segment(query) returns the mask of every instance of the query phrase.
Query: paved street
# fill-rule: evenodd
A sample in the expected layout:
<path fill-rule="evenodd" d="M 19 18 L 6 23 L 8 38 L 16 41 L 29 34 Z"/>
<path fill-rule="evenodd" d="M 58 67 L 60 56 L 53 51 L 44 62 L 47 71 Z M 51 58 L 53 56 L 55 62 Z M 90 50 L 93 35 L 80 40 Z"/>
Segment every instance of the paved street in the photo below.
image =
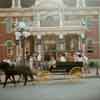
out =
<path fill-rule="evenodd" d="M 32 83 L 28 83 L 28 85 L 24 87 L 21 82 L 20 84 L 19 84 L 15 87 L 12 86 L 14 85 L 8 84 L 6 88 L 2 88 L 1 84 L 0 87 L 0 100 L 100 100 L 100 78 L 90 78 L 88 79 L 82 79 L 79 81 L 73 81 L 66 79 L 68 80 L 54 80 L 46 82 L 42 82 L 36 83 L 33 85 L 30 84 Z"/>

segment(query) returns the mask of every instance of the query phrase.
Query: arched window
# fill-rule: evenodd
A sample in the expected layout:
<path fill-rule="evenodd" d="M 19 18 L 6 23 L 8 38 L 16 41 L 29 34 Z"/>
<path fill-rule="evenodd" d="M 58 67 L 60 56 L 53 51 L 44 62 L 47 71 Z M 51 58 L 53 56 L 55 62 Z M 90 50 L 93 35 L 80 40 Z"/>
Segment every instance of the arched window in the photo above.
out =
<path fill-rule="evenodd" d="M 30 6 L 34 5 L 35 1 L 36 0 L 21 0 L 21 4 L 22 8 L 32 7 Z"/>
<path fill-rule="evenodd" d="M 0 8 L 10 8 L 12 4 L 12 0 L 0 0 Z"/>

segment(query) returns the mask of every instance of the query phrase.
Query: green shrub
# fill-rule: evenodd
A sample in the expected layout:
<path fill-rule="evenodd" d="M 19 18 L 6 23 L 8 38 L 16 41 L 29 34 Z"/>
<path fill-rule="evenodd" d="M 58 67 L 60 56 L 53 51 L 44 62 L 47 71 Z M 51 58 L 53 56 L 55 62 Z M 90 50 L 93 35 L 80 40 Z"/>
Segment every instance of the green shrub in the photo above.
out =
<path fill-rule="evenodd" d="M 90 61 L 89 63 L 89 67 L 94 68 L 95 67 L 99 67 L 99 62 L 95 61 Z"/>

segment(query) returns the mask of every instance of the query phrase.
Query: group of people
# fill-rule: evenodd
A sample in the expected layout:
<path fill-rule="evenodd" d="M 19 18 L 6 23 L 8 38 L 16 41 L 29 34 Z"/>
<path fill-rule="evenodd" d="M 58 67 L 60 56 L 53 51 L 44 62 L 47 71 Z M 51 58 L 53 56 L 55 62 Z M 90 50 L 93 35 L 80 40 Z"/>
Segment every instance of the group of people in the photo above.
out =
<path fill-rule="evenodd" d="M 40 69 L 48 69 L 50 65 L 51 66 L 54 65 L 52 66 L 56 67 L 56 63 L 57 61 L 64 62 L 68 61 L 71 62 L 83 62 L 84 66 L 84 67 L 87 71 L 88 67 L 88 57 L 83 54 L 79 52 L 74 53 L 76 52 L 73 53 L 73 52 L 70 53 L 65 53 L 67 54 L 63 53 L 58 55 L 56 55 L 56 57 L 52 55 L 48 58 L 50 59 L 46 61 L 42 58 L 42 55 L 38 53 L 36 56 L 36 54 L 32 55 L 27 55 L 25 59 L 25 64 L 28 64 L 31 70 L 35 69 L 33 68 Z M 15 62 L 14 62 L 9 59 L 5 59 L 3 60 L 11 64 L 21 63 L 21 61 L 20 63 L 21 59 L 17 58 Z"/>
<path fill-rule="evenodd" d="M 30 55 L 27 55 L 25 59 L 25 64 L 29 64 L 27 65 L 29 66 L 31 70 L 37 69 L 48 70 L 50 66 L 56 67 L 56 63 L 57 61 L 64 62 L 68 62 L 66 61 L 73 62 L 83 62 L 84 68 L 83 72 L 84 70 L 87 74 L 89 72 L 88 63 L 88 57 L 81 53 L 77 52 L 75 53 L 66 53 L 65 55 L 65 53 L 58 55 L 56 55 L 56 57 L 52 55 L 53 56 L 47 57 L 49 58 L 46 62 L 42 57 L 42 55 L 38 53 L 37 55 L 32 55 L 34 56 Z M 21 60 L 20 56 L 18 59 L 14 60 L 8 59 L 4 59 L 3 61 L 8 63 L 11 64 L 17 64 L 22 62 L 20 62 Z"/>

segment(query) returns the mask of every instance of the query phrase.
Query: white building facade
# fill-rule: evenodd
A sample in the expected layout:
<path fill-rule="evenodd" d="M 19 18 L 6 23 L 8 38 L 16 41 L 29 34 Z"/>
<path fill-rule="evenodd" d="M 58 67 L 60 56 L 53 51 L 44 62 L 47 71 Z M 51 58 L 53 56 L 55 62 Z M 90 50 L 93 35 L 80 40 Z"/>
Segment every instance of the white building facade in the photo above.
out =
<path fill-rule="evenodd" d="M 14 24 L 14 29 L 13 27 L 12 32 L 14 32 L 18 31 L 17 26 L 19 22 L 24 22 L 27 24 L 27 28 L 28 29 L 24 30 L 30 32 L 34 42 L 31 41 L 31 46 L 30 45 L 30 43 L 26 48 L 25 46 L 25 51 L 27 48 L 32 49 L 29 47 L 33 47 L 31 48 L 33 49 L 28 51 L 32 53 L 31 54 L 35 52 L 39 53 L 44 56 L 46 52 L 47 53 L 54 54 L 60 52 L 67 52 L 74 51 L 76 52 L 80 50 L 84 53 L 88 54 L 90 57 L 97 58 L 95 57 L 99 58 L 100 56 L 99 52 L 100 50 L 100 46 L 99 42 L 100 38 L 100 28 L 99 30 L 100 22 L 100 9 L 99 7 L 98 0 L 94 1 L 92 0 L 92 2 L 96 2 L 98 5 L 98 6 L 93 5 L 94 3 L 89 2 L 89 0 L 44 0 L 35 0 L 33 4 L 29 7 L 28 8 L 22 7 L 22 1 L 20 0 L 12 0 L 12 4 L 11 8 L 0 9 L 1 17 L 7 17 L 7 16 L 12 18 L 12 24 Z M 93 43 L 93 48 L 97 48 L 92 53 L 88 53 L 88 45 L 91 40 Z M 95 23 L 98 22 L 96 27 L 92 27 L 92 22 Z M 87 24 L 88 20 L 91 23 Z M 91 30 L 94 29 L 95 31 Z M 94 35 L 95 33 L 95 37 Z"/>

